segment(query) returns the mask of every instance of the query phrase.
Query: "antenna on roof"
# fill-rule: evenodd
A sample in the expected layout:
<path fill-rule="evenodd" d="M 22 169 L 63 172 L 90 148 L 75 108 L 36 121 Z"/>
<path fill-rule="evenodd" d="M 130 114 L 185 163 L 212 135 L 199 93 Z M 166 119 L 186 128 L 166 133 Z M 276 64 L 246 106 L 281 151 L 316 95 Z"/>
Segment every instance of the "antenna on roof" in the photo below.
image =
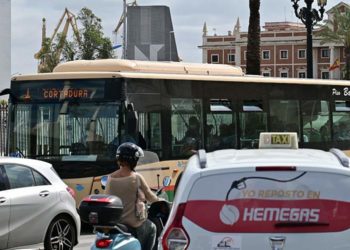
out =
<path fill-rule="evenodd" d="M 198 154 L 197 152 L 199 160 L 200 168 L 206 168 L 207 162 L 206 151 L 204 149 L 200 149 L 199 151 L 198 149 Z"/>

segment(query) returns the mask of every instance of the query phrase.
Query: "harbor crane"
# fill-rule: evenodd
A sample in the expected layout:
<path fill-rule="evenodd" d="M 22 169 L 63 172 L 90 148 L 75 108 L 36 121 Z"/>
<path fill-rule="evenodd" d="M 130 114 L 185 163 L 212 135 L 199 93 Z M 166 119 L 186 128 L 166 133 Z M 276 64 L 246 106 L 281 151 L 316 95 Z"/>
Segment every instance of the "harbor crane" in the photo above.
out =
<path fill-rule="evenodd" d="M 77 25 L 75 15 L 66 8 L 65 8 L 64 12 L 59 21 L 51 37 L 49 38 L 46 37 L 46 20 L 47 19 L 43 18 L 42 31 L 42 42 L 40 50 L 36 54 L 35 52 L 34 58 L 39 60 L 38 71 L 39 73 L 44 72 L 52 71 L 52 69 L 55 65 L 50 64 L 59 64 L 60 58 L 66 39 L 69 27 L 70 24 L 71 26 L 77 41 L 80 45 L 81 42 Z M 60 34 L 59 41 L 56 47 L 52 49 L 52 44 L 57 35 L 60 28 L 64 20 L 65 18 L 65 23 L 62 31 Z"/>

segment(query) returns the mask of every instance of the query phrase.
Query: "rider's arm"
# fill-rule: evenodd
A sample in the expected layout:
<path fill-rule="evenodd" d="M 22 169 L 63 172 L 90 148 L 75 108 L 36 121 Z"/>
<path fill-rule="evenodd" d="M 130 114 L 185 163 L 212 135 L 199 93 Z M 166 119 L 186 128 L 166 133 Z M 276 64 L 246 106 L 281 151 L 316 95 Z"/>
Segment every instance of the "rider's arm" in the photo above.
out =
<path fill-rule="evenodd" d="M 157 196 L 152 191 L 145 180 L 142 175 L 139 175 L 141 182 L 141 187 L 143 192 L 144 192 L 146 200 L 151 203 L 155 202 L 159 200 Z"/>

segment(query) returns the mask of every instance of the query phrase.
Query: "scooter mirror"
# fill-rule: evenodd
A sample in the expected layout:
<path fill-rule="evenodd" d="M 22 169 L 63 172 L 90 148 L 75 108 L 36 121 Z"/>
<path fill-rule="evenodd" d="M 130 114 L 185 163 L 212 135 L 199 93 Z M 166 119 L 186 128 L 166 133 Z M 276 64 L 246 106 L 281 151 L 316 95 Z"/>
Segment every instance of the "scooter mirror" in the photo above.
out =
<path fill-rule="evenodd" d="M 103 176 L 101 179 L 101 185 L 103 190 L 105 190 L 106 184 L 107 184 L 108 176 Z"/>
<path fill-rule="evenodd" d="M 168 187 L 169 186 L 171 182 L 171 178 L 169 176 L 165 176 L 167 177 L 164 177 L 163 182 L 163 187 Z"/>

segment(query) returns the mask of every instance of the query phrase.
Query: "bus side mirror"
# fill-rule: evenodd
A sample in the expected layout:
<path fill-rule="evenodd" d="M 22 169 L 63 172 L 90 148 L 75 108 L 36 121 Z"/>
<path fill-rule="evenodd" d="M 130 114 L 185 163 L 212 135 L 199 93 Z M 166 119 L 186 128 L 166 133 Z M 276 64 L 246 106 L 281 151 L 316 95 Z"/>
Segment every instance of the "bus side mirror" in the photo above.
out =
<path fill-rule="evenodd" d="M 5 88 L 7 89 L 2 89 L 4 90 L 0 91 L 0 96 L 9 95 L 12 100 L 17 100 L 17 99 L 13 93 L 10 88 Z"/>
<path fill-rule="evenodd" d="M 5 88 L 7 89 L 3 89 L 0 93 L 0 96 L 6 95 L 10 95 L 11 94 L 11 90 L 9 88 Z"/>

